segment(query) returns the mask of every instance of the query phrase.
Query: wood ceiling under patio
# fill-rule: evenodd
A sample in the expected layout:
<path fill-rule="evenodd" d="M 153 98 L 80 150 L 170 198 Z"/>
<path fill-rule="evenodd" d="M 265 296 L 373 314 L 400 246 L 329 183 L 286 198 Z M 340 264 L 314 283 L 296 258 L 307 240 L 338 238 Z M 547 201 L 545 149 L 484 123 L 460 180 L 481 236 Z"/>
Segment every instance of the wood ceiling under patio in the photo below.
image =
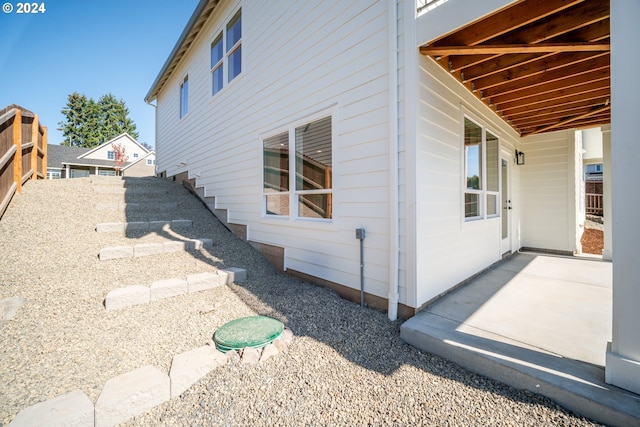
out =
<path fill-rule="evenodd" d="M 420 52 L 433 58 L 523 136 L 565 129 L 591 127 L 610 123 L 610 39 L 609 0 L 522 0 L 498 12 L 421 46 Z"/>

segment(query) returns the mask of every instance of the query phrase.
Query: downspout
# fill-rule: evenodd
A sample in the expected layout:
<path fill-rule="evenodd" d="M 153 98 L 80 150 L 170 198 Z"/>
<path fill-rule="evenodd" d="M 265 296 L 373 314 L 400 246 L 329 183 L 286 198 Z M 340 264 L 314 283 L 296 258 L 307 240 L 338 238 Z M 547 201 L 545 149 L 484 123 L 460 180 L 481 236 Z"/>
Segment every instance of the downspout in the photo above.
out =
<path fill-rule="evenodd" d="M 389 235 L 389 282 L 388 305 L 388 318 L 392 321 L 397 320 L 399 297 L 399 228 L 398 222 L 399 218 L 399 196 L 398 181 L 399 166 L 398 103 L 398 86 L 397 13 L 397 0 L 388 0 L 388 45 L 389 67 L 389 101 L 390 109 L 389 118 L 390 122 L 389 131 L 390 140 L 389 155 L 389 222 L 390 226 Z"/>

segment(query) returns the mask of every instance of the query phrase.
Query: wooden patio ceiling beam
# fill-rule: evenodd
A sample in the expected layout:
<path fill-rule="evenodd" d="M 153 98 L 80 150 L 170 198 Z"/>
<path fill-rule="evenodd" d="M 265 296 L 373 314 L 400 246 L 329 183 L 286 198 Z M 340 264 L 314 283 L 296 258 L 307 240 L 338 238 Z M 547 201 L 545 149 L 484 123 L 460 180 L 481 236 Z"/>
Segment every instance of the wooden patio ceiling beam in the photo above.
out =
<path fill-rule="evenodd" d="M 511 123 L 521 129 L 537 127 L 549 125 L 571 117 L 581 116 L 585 114 L 591 113 L 594 107 L 605 106 L 604 100 L 601 104 L 594 104 L 577 109 L 570 109 L 563 111 L 559 111 L 552 115 L 533 117 L 523 117 L 519 120 L 515 120 L 509 119 Z"/>
<path fill-rule="evenodd" d="M 547 17 L 520 29 L 514 32 L 490 41 L 491 44 L 524 43 L 536 43 L 549 42 L 564 34 L 574 32 L 580 29 L 609 18 L 610 10 L 608 1 L 596 0 L 591 0 L 576 5 L 564 10 L 560 13 Z M 594 41 L 590 38 L 579 38 L 571 37 L 570 40 L 577 41 Z"/>
<path fill-rule="evenodd" d="M 532 111 L 527 114 L 523 114 L 517 115 L 511 114 L 508 116 L 511 123 L 521 126 L 526 123 L 530 123 L 539 120 L 543 120 L 548 117 L 552 117 L 564 115 L 574 114 L 578 111 L 583 110 L 587 108 L 591 108 L 595 105 L 604 105 L 609 97 L 600 97 L 592 99 L 584 100 L 561 104 L 551 107 Z"/>
<path fill-rule="evenodd" d="M 538 99 L 538 102 L 524 103 L 514 103 L 507 108 L 506 108 L 499 104 L 495 106 L 496 110 L 507 116 L 512 117 L 519 115 L 525 115 L 542 110 L 557 106 L 590 100 L 594 102 L 598 99 L 610 99 L 610 87 L 605 87 L 596 90 L 560 97 L 551 98 L 549 97 L 542 97 Z"/>
<path fill-rule="evenodd" d="M 567 79 L 553 81 L 546 84 L 530 87 L 525 87 L 518 91 L 515 91 L 500 95 L 491 96 L 492 103 L 502 105 L 508 103 L 512 103 L 520 105 L 525 105 L 536 102 L 540 99 L 547 99 L 579 94 L 585 92 L 603 88 L 608 88 L 610 85 L 610 70 L 608 67 L 575 76 L 567 76 Z"/>
<path fill-rule="evenodd" d="M 592 128 L 598 126 L 606 125 L 611 123 L 611 118 L 610 114 L 605 114 L 600 116 L 595 116 L 584 119 L 574 121 L 570 123 L 558 124 L 551 130 L 555 131 L 566 130 L 572 129 L 573 130 L 577 129 Z M 536 133 L 541 133 L 538 128 L 524 128 L 519 130 L 521 136 L 525 136 L 532 135 Z"/>
<path fill-rule="evenodd" d="M 485 90 L 509 83 L 516 84 L 517 81 L 523 79 L 529 79 L 537 75 L 549 75 L 555 71 L 566 74 L 573 73 L 574 68 L 579 64 L 586 61 L 596 61 L 599 55 L 588 52 L 575 52 L 571 53 L 562 53 L 549 56 L 543 56 L 541 59 L 533 61 L 518 67 L 506 70 L 500 73 L 495 73 L 489 76 L 473 80 L 474 90 Z"/>
<path fill-rule="evenodd" d="M 553 55 L 555 53 L 539 54 L 529 53 L 531 54 L 491 55 L 468 55 L 448 57 L 451 72 L 458 70 L 464 73 L 465 79 L 470 80 L 503 71 L 507 69 L 526 64 L 545 57 Z M 562 37 L 567 40 L 593 42 L 609 39 L 609 21 L 606 19 L 579 29 L 559 37 L 555 37 L 550 41 L 559 42 Z M 474 62 L 466 62 L 467 58 L 475 58 Z"/>
<path fill-rule="evenodd" d="M 438 46 L 420 47 L 420 53 L 426 55 L 444 56 L 453 55 L 501 54 L 538 53 L 580 52 L 595 52 L 610 51 L 610 44 L 599 42 L 576 42 L 572 43 L 554 43 L 520 44 L 488 45 L 464 46 Z"/>
<path fill-rule="evenodd" d="M 537 129 L 528 134 L 535 134 L 547 132 L 557 129 L 558 127 L 568 125 L 579 120 L 587 118 L 598 115 L 604 112 L 609 112 L 612 106 L 608 105 L 592 110 L 584 114 L 567 119 L 554 124 Z"/>
<path fill-rule="evenodd" d="M 505 10 L 495 14 L 469 25 L 462 30 L 446 36 L 432 42 L 431 45 L 464 46 L 470 46 L 479 44 L 486 41 L 547 16 L 557 13 L 584 1 L 585 0 L 527 0 L 519 3 Z"/>

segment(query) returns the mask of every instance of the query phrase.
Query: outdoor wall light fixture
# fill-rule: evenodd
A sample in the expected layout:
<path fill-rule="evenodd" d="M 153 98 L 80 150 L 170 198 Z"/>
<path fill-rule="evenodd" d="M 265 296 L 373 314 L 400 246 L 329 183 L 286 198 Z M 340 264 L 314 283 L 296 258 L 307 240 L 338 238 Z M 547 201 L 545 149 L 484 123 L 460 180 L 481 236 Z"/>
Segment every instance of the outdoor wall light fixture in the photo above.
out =
<path fill-rule="evenodd" d="M 525 163 L 525 153 L 516 149 L 515 152 L 515 161 L 517 165 L 524 165 Z"/>

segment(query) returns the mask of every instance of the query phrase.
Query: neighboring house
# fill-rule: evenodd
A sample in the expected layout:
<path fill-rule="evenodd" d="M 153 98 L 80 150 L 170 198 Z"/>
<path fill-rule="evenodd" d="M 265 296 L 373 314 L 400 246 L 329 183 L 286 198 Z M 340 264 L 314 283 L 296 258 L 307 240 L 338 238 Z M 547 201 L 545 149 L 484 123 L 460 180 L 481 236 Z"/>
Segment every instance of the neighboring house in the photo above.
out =
<path fill-rule="evenodd" d="M 572 1 L 451 0 L 445 1 L 377 0 L 304 2 L 297 1 L 201 0 L 145 99 L 156 104 L 158 175 L 190 182 L 209 206 L 233 231 L 260 249 L 275 266 L 289 273 L 336 289 L 340 294 L 358 300 L 360 285 L 360 253 L 356 230 L 364 227 L 364 286 L 368 304 L 388 309 L 390 318 L 407 317 L 474 275 L 524 247 L 571 254 L 579 250 L 581 190 L 583 170 L 579 129 L 595 128 L 608 148 L 616 131 L 616 143 L 638 158 L 633 115 L 623 116 L 639 109 L 635 71 L 640 60 L 632 54 L 640 37 L 633 18 L 638 2 L 613 2 L 611 9 L 619 24 L 609 30 L 609 4 L 600 0 Z M 626 359 L 639 363 L 629 368 L 640 379 L 640 338 L 629 325 L 640 324 L 640 313 L 614 303 L 614 341 L 608 353 L 607 378 L 618 385 L 625 384 Z M 625 261 L 613 266 L 627 269 L 613 283 L 630 300 L 640 300 L 640 267 Z M 620 220 L 636 229 L 628 212 L 637 212 L 636 201 L 617 199 Z M 610 48 L 619 48 L 617 81 L 610 83 Z M 604 173 L 633 174 L 633 168 L 625 164 L 608 169 L 606 153 Z M 613 243 L 634 251 L 633 241 L 622 233 Z M 629 195 L 637 189 L 615 177 Z M 628 157 L 616 150 L 621 164 Z"/>
<path fill-rule="evenodd" d="M 48 179 L 85 177 L 91 174 L 110 176 L 116 176 L 115 152 L 112 144 L 123 144 L 127 161 L 121 166 L 122 176 L 141 177 L 155 175 L 155 152 L 147 149 L 126 133 L 124 133 L 92 149 L 77 147 L 71 147 L 51 145 L 50 158 L 47 168 Z"/>

